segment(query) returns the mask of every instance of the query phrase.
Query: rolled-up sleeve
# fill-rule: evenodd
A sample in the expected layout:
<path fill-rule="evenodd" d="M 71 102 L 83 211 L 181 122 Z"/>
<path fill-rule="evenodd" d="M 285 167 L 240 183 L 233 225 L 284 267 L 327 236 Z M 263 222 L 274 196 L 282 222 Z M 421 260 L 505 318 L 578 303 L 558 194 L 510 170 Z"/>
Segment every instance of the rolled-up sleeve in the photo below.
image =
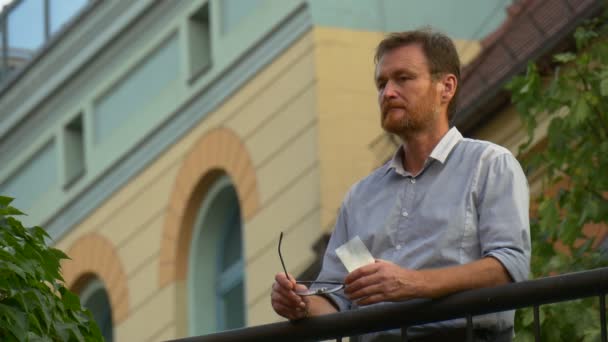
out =
<path fill-rule="evenodd" d="M 480 173 L 478 192 L 479 235 L 480 239 L 482 256 L 487 257 L 492 257 L 500 261 L 510 275 L 513 281 L 518 282 L 528 279 L 530 268 L 530 260 L 531 250 L 529 220 L 529 192 L 527 180 L 517 160 L 509 153 L 503 153 L 488 159 Z"/>

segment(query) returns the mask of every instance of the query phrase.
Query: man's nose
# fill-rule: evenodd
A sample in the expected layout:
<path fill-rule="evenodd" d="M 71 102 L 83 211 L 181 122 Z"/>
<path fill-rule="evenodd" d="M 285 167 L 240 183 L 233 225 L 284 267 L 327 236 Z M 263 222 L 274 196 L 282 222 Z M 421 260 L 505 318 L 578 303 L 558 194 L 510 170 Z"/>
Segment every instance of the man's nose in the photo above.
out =
<path fill-rule="evenodd" d="M 385 85 L 385 86 L 382 93 L 382 97 L 386 99 L 394 98 L 397 97 L 398 92 L 394 82 L 390 81 L 388 81 Z"/>

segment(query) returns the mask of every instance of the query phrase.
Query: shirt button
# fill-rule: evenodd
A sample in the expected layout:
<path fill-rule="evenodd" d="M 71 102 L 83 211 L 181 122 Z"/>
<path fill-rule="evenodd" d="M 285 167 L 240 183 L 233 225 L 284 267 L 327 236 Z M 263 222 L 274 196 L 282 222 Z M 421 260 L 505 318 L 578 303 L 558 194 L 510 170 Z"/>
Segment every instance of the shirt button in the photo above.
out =
<path fill-rule="evenodd" d="M 397 250 L 401 249 L 401 245 L 397 245 L 396 248 Z"/>
<path fill-rule="evenodd" d="M 408 212 L 404 211 L 403 213 L 402 211 L 402 216 L 405 217 L 407 217 L 409 215 Z"/>
<path fill-rule="evenodd" d="M 416 183 L 416 180 L 413 178 L 411 178 L 410 181 L 413 185 L 414 184 Z"/>

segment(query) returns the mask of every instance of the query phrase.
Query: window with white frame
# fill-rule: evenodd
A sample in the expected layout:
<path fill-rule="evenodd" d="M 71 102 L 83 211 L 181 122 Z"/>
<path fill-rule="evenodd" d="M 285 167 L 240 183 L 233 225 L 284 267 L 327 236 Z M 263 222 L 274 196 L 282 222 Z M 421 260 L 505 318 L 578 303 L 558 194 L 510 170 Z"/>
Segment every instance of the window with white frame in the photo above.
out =
<path fill-rule="evenodd" d="M 243 327 L 246 323 L 246 313 L 244 266 L 241 215 L 238 197 L 234 186 L 229 177 L 224 175 L 214 182 L 205 195 L 198 214 L 192 237 L 188 267 L 189 334 L 193 336 L 202 335 L 212 332 Z"/>

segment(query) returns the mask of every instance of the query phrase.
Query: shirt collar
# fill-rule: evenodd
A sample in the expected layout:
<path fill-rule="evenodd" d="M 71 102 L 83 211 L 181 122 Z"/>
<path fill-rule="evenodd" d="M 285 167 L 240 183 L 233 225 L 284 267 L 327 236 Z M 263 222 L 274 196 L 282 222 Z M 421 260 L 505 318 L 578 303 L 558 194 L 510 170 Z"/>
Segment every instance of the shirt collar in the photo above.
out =
<path fill-rule="evenodd" d="M 452 127 L 441 139 L 432 151 L 429 158 L 436 160 L 443 164 L 455 146 L 463 137 L 456 127 Z M 386 172 L 387 172 L 391 169 L 395 169 L 399 173 L 403 175 L 410 174 L 404 170 L 402 161 L 403 155 L 403 144 L 397 150 L 387 165 Z"/>
<path fill-rule="evenodd" d="M 456 127 L 452 127 L 442 138 L 432 151 L 430 157 L 444 164 L 446 159 L 457 143 L 463 139 L 463 137 Z"/>

